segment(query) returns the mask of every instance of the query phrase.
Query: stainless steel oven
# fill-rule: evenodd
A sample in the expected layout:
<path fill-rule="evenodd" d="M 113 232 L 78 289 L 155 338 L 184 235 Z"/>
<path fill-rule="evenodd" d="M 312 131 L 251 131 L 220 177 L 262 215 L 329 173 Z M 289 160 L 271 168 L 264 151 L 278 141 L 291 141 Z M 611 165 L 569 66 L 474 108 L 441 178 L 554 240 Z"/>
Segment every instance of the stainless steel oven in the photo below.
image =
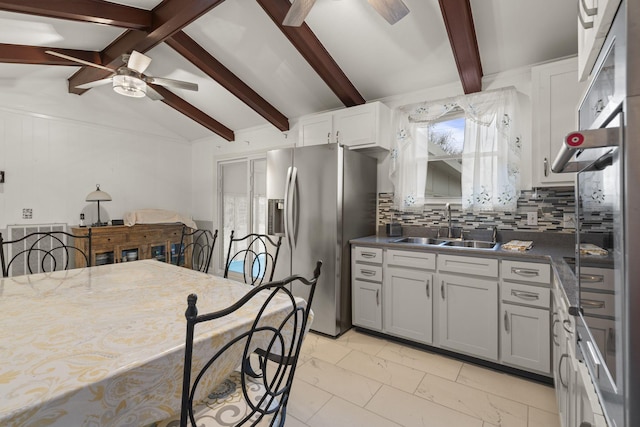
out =
<path fill-rule="evenodd" d="M 578 108 L 579 130 L 568 135 L 551 169 L 555 172 L 578 172 L 576 182 L 576 275 L 579 285 L 579 297 L 569 312 L 576 317 L 577 339 L 577 353 L 588 369 L 610 427 L 640 427 L 640 325 L 640 223 L 640 53 L 640 25 L 636 22 L 640 12 L 640 0 L 623 0 L 597 60 L 589 87 Z"/>

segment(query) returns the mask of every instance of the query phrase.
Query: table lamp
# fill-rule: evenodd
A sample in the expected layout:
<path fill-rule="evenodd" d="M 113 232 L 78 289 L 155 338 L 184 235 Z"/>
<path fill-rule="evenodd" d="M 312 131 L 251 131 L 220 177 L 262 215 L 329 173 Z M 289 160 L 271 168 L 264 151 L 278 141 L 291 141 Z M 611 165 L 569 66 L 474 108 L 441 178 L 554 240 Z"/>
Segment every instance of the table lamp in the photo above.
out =
<path fill-rule="evenodd" d="M 101 190 L 99 184 L 96 185 L 96 190 L 88 194 L 86 198 L 86 202 L 97 202 L 98 210 L 98 219 L 97 223 L 92 224 L 92 226 L 102 226 L 107 224 L 105 223 L 101 223 L 100 218 L 100 201 L 110 201 L 112 200 L 111 196 L 107 193 Z"/>

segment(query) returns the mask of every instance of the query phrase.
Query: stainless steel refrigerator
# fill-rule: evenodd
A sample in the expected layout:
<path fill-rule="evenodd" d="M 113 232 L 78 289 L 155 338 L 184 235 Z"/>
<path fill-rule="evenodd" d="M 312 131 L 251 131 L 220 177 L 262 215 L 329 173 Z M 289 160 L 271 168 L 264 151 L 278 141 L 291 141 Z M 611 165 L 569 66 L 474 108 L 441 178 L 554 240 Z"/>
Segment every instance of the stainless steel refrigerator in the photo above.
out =
<path fill-rule="evenodd" d="M 317 260 L 323 260 L 322 270 L 313 301 L 314 318 L 310 329 L 331 336 L 337 336 L 351 327 L 350 239 L 375 234 L 377 167 L 376 159 L 344 148 L 336 144 L 284 149 L 269 151 L 267 157 L 268 235 L 284 236 L 273 279 L 280 279 L 292 274 L 310 275 Z M 307 297 L 305 289 L 293 287 L 293 292 L 295 296 Z"/>

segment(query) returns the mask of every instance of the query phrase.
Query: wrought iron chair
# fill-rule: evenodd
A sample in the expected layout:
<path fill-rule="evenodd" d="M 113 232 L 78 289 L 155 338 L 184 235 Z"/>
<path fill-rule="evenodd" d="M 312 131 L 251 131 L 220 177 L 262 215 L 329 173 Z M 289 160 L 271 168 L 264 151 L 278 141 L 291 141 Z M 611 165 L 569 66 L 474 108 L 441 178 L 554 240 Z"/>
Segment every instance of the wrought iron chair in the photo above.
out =
<path fill-rule="evenodd" d="M 187 323 L 180 423 L 180 427 L 195 426 L 285 426 L 288 401 L 303 340 L 308 328 L 308 322 L 314 294 L 322 263 L 318 261 L 312 278 L 308 280 L 297 275 L 275 282 L 270 282 L 253 288 L 242 298 L 228 308 L 208 314 L 198 315 L 196 294 L 188 295 L 188 306 L 185 314 Z M 226 316 L 233 316 L 236 311 L 246 309 L 246 304 L 258 301 L 255 319 L 250 328 L 229 341 L 211 357 L 206 356 L 197 362 L 193 357 L 194 330 L 197 324 L 207 327 L 207 323 Z M 242 356 L 237 360 L 238 368 L 213 391 L 199 388 L 206 382 L 207 374 L 215 371 L 217 361 L 231 349 L 242 349 Z M 310 287 L 309 297 L 306 304 L 296 301 L 287 285 L 292 282 L 298 282 Z M 177 419 L 156 422 L 155 427 L 177 426 Z M 277 307 L 279 315 L 276 324 L 264 316 Z M 197 401 L 203 393 L 202 401 Z M 197 363 L 196 371 L 191 372 Z M 192 373 L 196 376 L 192 382 Z"/>
<path fill-rule="evenodd" d="M 234 238 L 234 231 L 232 230 L 229 242 L 224 274 L 225 278 L 229 277 L 230 272 L 242 273 L 243 277 L 245 283 L 253 285 L 261 284 L 264 282 L 272 281 L 280 248 L 282 237 L 280 237 L 275 241 L 267 235 L 259 234 L 249 234 L 243 237 L 238 238 Z M 241 246 L 245 248 L 239 250 L 232 255 L 233 247 Z"/>
<path fill-rule="evenodd" d="M 178 266 L 190 259 L 190 264 L 192 269 L 202 272 L 208 272 L 210 265 L 214 248 L 218 234 L 218 229 L 213 233 L 209 230 L 192 229 L 183 225 L 179 252 L 176 263 Z"/>
<path fill-rule="evenodd" d="M 46 272 L 91 266 L 91 243 L 92 239 L 91 228 L 86 236 L 80 236 L 61 231 L 34 232 L 14 240 L 4 241 L 0 232 L 0 259 L 3 277 L 9 277 L 9 272 L 13 268 L 12 275 L 28 274 Z M 86 251 L 74 245 L 75 240 L 87 239 Z M 73 243 L 68 243 L 69 239 L 73 239 Z M 70 263 L 72 257 L 74 261 Z M 18 274 L 14 271 L 18 269 Z"/>

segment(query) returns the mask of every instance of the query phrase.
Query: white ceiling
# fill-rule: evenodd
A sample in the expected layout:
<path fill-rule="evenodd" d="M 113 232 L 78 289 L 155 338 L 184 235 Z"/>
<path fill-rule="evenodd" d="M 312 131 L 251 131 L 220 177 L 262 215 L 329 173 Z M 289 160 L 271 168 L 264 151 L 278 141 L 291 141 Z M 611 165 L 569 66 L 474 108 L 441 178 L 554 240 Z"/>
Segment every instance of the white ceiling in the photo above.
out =
<path fill-rule="evenodd" d="M 437 0 L 404 0 L 412 12 L 392 27 L 372 9 L 366 0 L 317 0 L 306 22 L 362 96 L 368 101 L 421 90 L 458 81 L 458 74 Z M 306 114 L 343 107 L 342 103 L 273 23 L 255 0 L 227 0 L 185 28 L 186 33 L 290 120 Z M 189 140 L 194 140 L 212 136 L 212 132 L 160 102 L 118 96 L 108 86 L 93 89 L 81 96 L 67 93 L 66 79 L 76 71 L 76 67 L 0 64 L 0 105 L 60 117 L 129 128 L 137 127 L 147 132 Z M 471 0 L 472 9 L 484 76 L 577 53 L 576 7 L 573 1 L 541 0 Z M 146 53 L 154 59 L 146 73 L 150 75 L 192 81 L 199 84 L 199 92 L 175 90 L 176 94 L 234 131 L 269 123 L 164 43 Z M 0 43 L 20 44 L 100 51 L 124 31 L 108 26 L 37 17 L 31 15 L 0 12 Z M 150 10 L 161 1 L 157 0 L 120 0 L 114 2 Z"/>

